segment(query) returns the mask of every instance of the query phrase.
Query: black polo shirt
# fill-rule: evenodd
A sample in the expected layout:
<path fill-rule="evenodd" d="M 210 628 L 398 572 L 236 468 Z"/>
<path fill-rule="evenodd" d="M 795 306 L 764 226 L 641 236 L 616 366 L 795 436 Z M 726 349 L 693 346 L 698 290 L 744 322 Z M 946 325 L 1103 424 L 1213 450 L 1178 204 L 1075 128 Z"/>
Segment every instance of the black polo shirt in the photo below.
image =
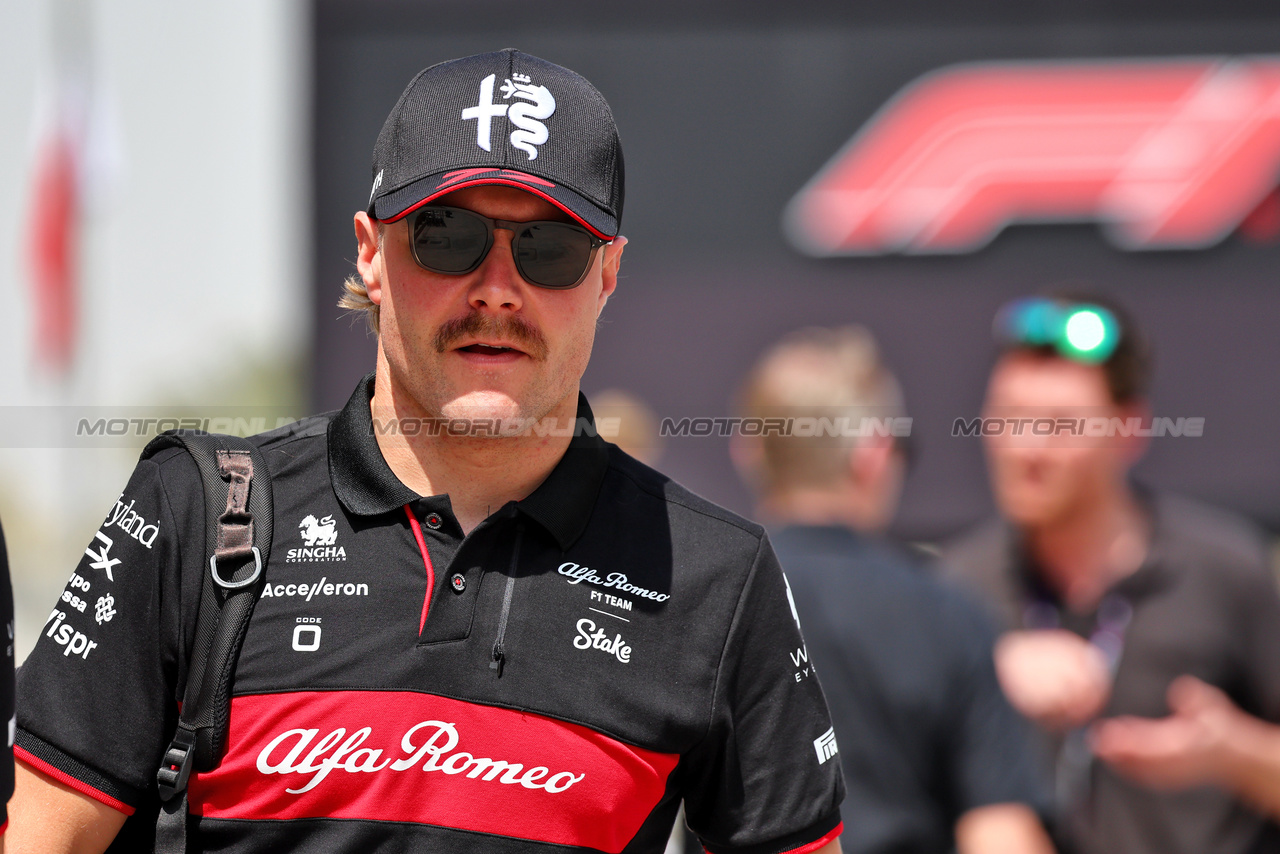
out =
<path fill-rule="evenodd" d="M 968 810 L 996 804 L 1019 803 L 1047 813 L 1048 793 L 1032 759 L 1030 729 L 1003 698 L 992 662 L 993 631 L 977 604 L 933 578 L 919 560 L 893 545 L 862 536 L 843 526 L 797 526 L 784 527 L 772 536 L 803 625 L 806 644 L 793 658 L 797 678 L 807 678 L 813 667 L 821 674 L 839 743 L 847 793 L 842 809 L 846 828 L 840 840 L 845 854 L 938 854 L 954 849 L 954 824 Z"/>
<path fill-rule="evenodd" d="M 1185 499 L 1139 492 L 1152 524 L 1152 541 L 1143 566 L 1114 585 L 1091 613 L 1071 612 L 1048 588 L 1014 530 L 1000 521 L 984 525 L 945 550 L 944 559 L 953 577 L 983 594 L 1005 630 L 1063 627 L 1093 640 L 1113 661 L 1113 690 L 1101 717 L 1124 715 L 1158 718 L 1169 714 L 1165 695 L 1172 680 L 1186 673 L 1222 688 L 1248 713 L 1280 723 L 1280 601 L 1259 534 L 1237 517 Z M 1221 788 L 1205 787 L 1178 792 L 1153 791 L 1132 783 L 1090 756 L 1083 730 L 1046 741 L 1046 755 L 1054 755 L 1066 849 L 1079 854 L 1237 854 L 1280 851 L 1275 825 Z"/>
<path fill-rule="evenodd" d="M 578 435 L 546 481 L 524 501 L 507 503 L 464 537 L 446 495 L 419 497 L 398 481 L 377 449 L 369 409 L 373 377 L 367 377 L 343 411 L 257 437 L 273 478 L 275 540 L 236 672 L 227 754 L 217 769 L 191 778 L 190 800 L 204 851 L 662 851 L 681 798 L 691 824 L 712 852 L 808 851 L 837 834 L 842 784 L 829 718 L 816 680 L 794 681 L 789 655 L 802 643 L 776 559 L 761 528 L 702 500 L 593 435 Z M 19 757 L 121 811 L 140 810 L 116 844 L 121 850 L 150 833 L 155 801 L 154 777 L 176 719 L 206 551 L 199 473 L 185 452 L 173 448 L 141 463 L 87 551 L 19 679 Z M 584 398 L 578 416 L 592 423 Z"/>
<path fill-rule="evenodd" d="M 7 803 L 14 790 L 13 730 L 14 700 L 14 612 L 12 588 L 3 530 L 0 528 L 0 623 L 7 635 L 2 642 L 5 646 L 5 655 L 0 661 L 0 722 L 7 723 L 6 736 L 0 747 L 0 833 L 4 832 L 8 824 Z"/>

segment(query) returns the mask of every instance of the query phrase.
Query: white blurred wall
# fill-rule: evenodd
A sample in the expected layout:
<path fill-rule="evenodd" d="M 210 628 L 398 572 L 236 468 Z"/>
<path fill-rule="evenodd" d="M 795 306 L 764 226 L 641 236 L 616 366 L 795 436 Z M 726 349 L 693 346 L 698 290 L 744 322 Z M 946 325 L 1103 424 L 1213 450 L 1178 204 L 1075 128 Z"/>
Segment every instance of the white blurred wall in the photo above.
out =
<path fill-rule="evenodd" d="M 0 306 L 0 417 L 23 423 L 28 407 L 256 403 L 241 373 L 255 366 L 297 364 L 308 340 L 307 234 L 310 214 L 307 152 L 309 24 L 304 0 L 244 0 L 191 4 L 146 0 L 34 0 L 0 5 Z M 65 11 L 89 15 L 92 74 L 108 116 L 104 154 L 117 165 L 100 173 L 105 178 L 87 213 L 82 244 L 79 356 L 70 375 L 54 378 L 34 364 L 32 296 L 26 246 L 40 103 L 47 103 L 53 77 L 55 1 Z M 0 503 L 18 602 L 18 657 L 24 657 L 79 554 L 127 479 L 137 449 L 19 448 L 0 446 Z"/>

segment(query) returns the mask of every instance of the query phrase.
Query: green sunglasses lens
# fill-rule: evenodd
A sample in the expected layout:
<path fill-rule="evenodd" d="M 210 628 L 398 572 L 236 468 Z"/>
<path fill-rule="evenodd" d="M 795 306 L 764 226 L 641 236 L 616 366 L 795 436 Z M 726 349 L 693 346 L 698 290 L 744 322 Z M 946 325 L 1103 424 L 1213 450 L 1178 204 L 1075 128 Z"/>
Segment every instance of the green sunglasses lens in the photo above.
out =
<path fill-rule="evenodd" d="M 1106 308 L 1090 304 L 1074 304 L 1043 298 L 1028 298 L 1015 301 L 1003 307 L 997 315 L 995 325 L 996 339 L 1003 342 L 1035 347 L 1053 347 L 1065 358 L 1084 363 L 1093 364 L 1103 362 L 1113 354 L 1119 343 L 1119 324 L 1114 314 Z"/>

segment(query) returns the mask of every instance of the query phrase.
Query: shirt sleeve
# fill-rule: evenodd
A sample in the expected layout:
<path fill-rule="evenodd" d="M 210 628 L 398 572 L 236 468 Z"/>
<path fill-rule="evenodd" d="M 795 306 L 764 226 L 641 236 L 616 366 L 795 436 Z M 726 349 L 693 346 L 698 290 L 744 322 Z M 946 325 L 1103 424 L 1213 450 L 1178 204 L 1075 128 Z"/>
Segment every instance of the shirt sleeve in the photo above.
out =
<path fill-rule="evenodd" d="M 0 834 L 8 828 L 7 803 L 14 790 L 14 761 L 13 754 L 15 729 L 14 716 L 14 613 L 12 589 L 3 530 L 0 528 L 0 619 L 6 631 L 4 660 L 0 668 L 0 719 L 7 723 L 4 752 L 0 759 Z"/>
<path fill-rule="evenodd" d="M 196 463 L 182 449 L 169 449 L 139 463 L 128 484 L 89 541 L 72 576 L 47 617 L 35 647 L 18 674 L 16 755 L 22 762 L 119 811 L 130 814 L 155 793 L 155 776 L 177 719 L 177 685 L 181 684 L 190 640 L 184 627 L 182 602 L 197 602 L 203 551 L 203 497 Z"/>
<path fill-rule="evenodd" d="M 806 854 L 837 838 L 841 828 L 839 806 L 845 792 L 834 733 L 826 703 L 807 655 L 790 591 L 769 542 L 763 535 L 732 619 L 717 676 L 710 727 L 701 744 L 686 758 L 685 802 L 688 824 L 711 854 Z"/>
<path fill-rule="evenodd" d="M 1248 568 L 1237 585 L 1235 606 L 1239 630 L 1234 633 L 1240 645 L 1238 656 L 1239 672 L 1231 674 L 1238 679 L 1236 686 L 1228 685 L 1228 689 L 1235 688 L 1239 695 L 1236 699 L 1247 712 L 1273 723 L 1280 723 L 1280 593 L 1277 589 L 1277 580 L 1268 565 L 1261 562 Z"/>
<path fill-rule="evenodd" d="M 946 776 L 952 788 L 950 801 L 959 813 L 999 803 L 1024 803 L 1045 817 L 1051 812 L 1048 782 L 1040 772 L 1040 764 L 1034 762 L 1036 746 L 1029 723 L 1015 711 L 1004 696 L 996 674 L 993 656 L 994 631 L 977 605 L 955 591 L 947 603 L 953 630 L 950 635 L 958 644 L 951 652 L 957 657 L 947 694 L 951 698 L 950 725 L 947 731 L 947 760 L 953 766 Z"/>

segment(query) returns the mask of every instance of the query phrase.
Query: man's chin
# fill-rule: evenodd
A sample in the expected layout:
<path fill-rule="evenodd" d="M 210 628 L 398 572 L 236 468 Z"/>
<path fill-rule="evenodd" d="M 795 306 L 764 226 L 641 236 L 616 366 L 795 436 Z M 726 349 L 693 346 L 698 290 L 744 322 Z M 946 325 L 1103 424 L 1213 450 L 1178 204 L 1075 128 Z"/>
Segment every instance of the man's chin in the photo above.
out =
<path fill-rule="evenodd" d="M 462 395 L 447 403 L 442 407 L 441 412 L 446 418 L 472 421 L 500 419 L 505 422 L 528 417 L 524 407 L 516 400 L 504 393 L 492 391 L 477 391 Z"/>
<path fill-rule="evenodd" d="M 1049 526 L 1058 521 L 1062 515 L 1061 502 L 1053 501 L 1045 497 L 1021 496 L 1017 498 L 1007 498 L 1000 502 L 1002 513 L 1009 521 L 1021 528 L 1039 528 Z"/>

